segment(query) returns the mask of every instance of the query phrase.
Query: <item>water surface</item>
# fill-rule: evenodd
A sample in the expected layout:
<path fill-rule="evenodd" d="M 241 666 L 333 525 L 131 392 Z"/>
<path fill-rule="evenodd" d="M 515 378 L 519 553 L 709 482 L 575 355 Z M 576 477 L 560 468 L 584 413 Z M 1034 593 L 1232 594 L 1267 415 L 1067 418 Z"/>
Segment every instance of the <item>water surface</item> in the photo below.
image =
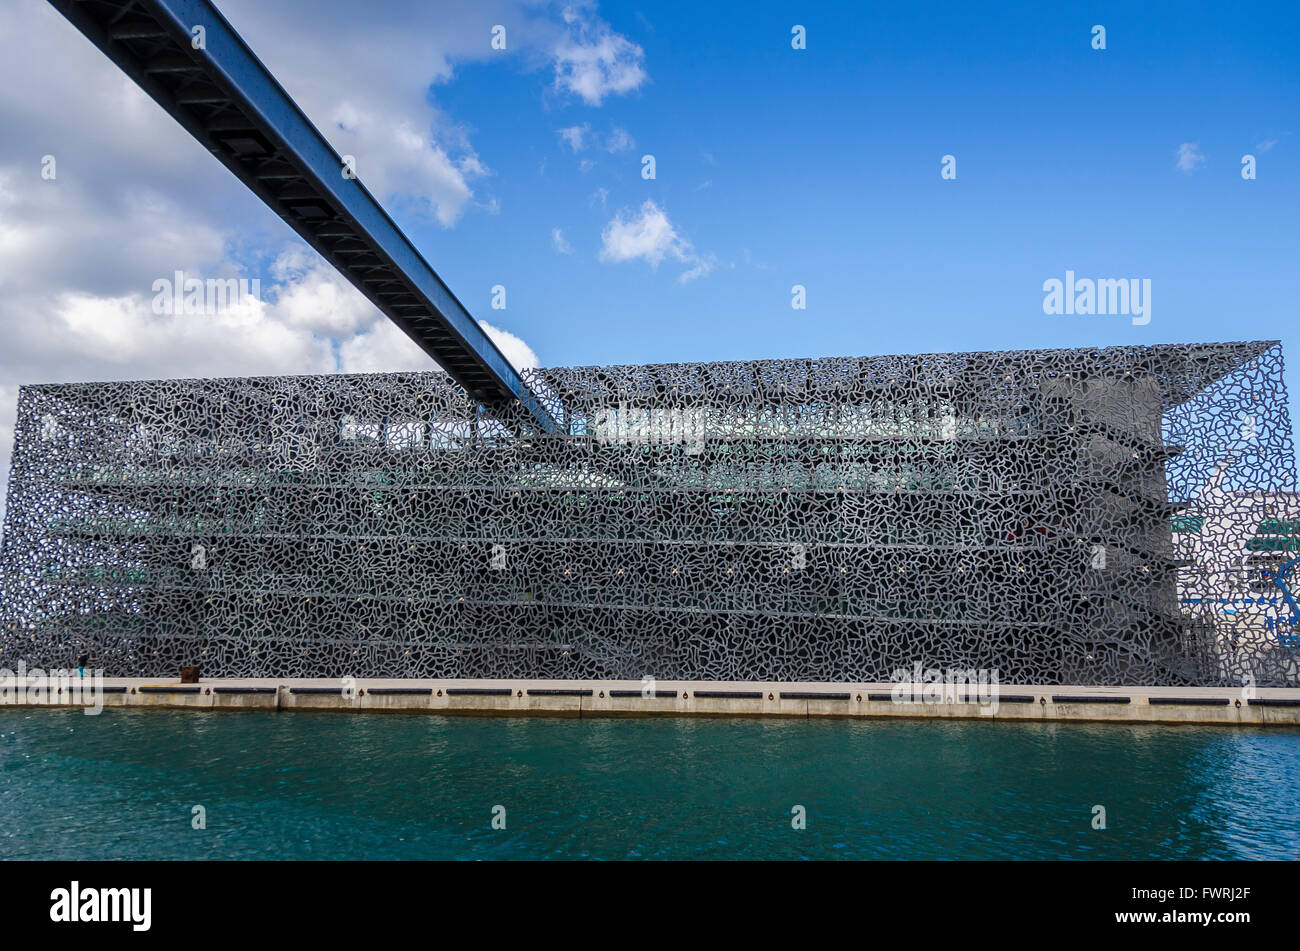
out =
<path fill-rule="evenodd" d="M 0 858 L 140 859 L 747 858 L 1039 859 L 1296 858 L 1300 853 L 1300 730 L 966 721 L 703 719 L 545 719 L 291 713 L 206 713 L 108 709 L 95 718 L 72 710 L 25 710 L 0 708 Z M 805 807 L 806 829 L 792 829 L 793 807 Z M 1092 828 L 1095 805 L 1105 806 L 1106 830 Z M 191 828 L 196 804 L 206 811 L 206 829 Z M 504 807 L 505 830 L 491 828 L 497 806 Z"/>

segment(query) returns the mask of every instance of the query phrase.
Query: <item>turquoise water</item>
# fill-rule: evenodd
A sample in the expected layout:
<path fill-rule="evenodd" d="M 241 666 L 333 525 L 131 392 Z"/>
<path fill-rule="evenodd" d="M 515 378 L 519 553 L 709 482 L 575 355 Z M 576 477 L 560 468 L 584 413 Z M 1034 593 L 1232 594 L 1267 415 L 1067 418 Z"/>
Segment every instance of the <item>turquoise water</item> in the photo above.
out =
<path fill-rule="evenodd" d="M 261 859 L 564 858 L 1297 858 L 1300 849 L 1300 731 L 984 722 L 709 719 L 595 720 L 465 718 L 291 713 L 257 714 L 108 710 L 94 718 L 72 710 L 0 710 L 0 858 L 257 858 Z M 1105 806 L 1108 829 L 1093 830 L 1093 805 Z M 806 807 L 806 829 L 792 829 L 792 807 Z M 191 828 L 194 805 L 205 808 L 207 829 Z M 504 806 L 506 829 L 492 829 L 493 806 Z"/>

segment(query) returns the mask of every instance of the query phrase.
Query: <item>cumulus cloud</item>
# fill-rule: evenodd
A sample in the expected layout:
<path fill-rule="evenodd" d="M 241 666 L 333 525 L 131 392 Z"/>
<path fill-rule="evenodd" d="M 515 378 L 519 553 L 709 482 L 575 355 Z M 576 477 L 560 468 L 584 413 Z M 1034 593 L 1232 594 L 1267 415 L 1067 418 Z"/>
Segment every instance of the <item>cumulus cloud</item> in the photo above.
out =
<path fill-rule="evenodd" d="M 557 89 L 577 95 L 589 106 L 600 106 L 610 95 L 625 95 L 641 87 L 649 78 L 644 65 L 644 51 L 640 46 L 612 30 L 608 24 L 593 15 L 588 8 L 575 6 L 564 9 L 564 18 L 569 27 L 568 33 L 553 47 L 555 85 Z"/>
<path fill-rule="evenodd" d="M 382 200 L 433 218 L 445 227 L 451 227 L 459 220 L 474 197 L 472 182 L 491 173 L 473 150 L 464 148 L 454 155 L 411 122 L 398 115 L 385 114 L 373 108 L 359 109 L 348 99 L 337 104 L 334 116 L 347 118 L 336 121 L 330 137 L 339 153 L 355 157 L 357 177 Z"/>
<path fill-rule="evenodd" d="M 568 255 L 573 253 L 573 248 L 564 235 L 562 229 L 557 227 L 552 230 L 552 237 L 553 245 L 556 251 L 562 254 Z"/>
<path fill-rule="evenodd" d="M 620 212 L 603 228 L 600 260 L 612 263 L 643 260 L 656 270 L 665 259 L 670 258 L 687 265 L 687 269 L 679 277 L 680 282 L 684 283 L 709 273 L 716 264 L 712 255 L 703 256 L 695 252 L 692 243 L 679 234 L 666 213 L 651 200 L 645 200 L 637 213 Z"/>
<path fill-rule="evenodd" d="M 270 273 L 277 283 L 273 288 L 276 298 L 274 315 L 290 326 L 332 337 L 343 337 L 360 332 L 375 321 L 378 310 L 348 282 L 312 250 L 299 245 L 285 250 L 271 266 Z"/>
<path fill-rule="evenodd" d="M 368 325 L 355 334 L 338 342 L 337 368 L 340 372 L 359 373 L 429 370 L 436 368 L 429 357 L 395 324 L 387 320 L 378 320 Z"/>
<path fill-rule="evenodd" d="M 478 322 L 487 335 L 496 345 L 515 368 L 520 370 L 537 368 L 540 364 L 537 355 L 523 339 L 512 333 L 480 319 Z"/>
<path fill-rule="evenodd" d="M 1200 151 L 1198 143 L 1185 142 L 1180 145 L 1176 152 L 1176 168 L 1185 173 L 1190 173 L 1205 163 L 1206 159 Z"/>
<path fill-rule="evenodd" d="M 454 76 L 454 64 L 490 58 L 488 24 L 479 24 L 483 14 L 463 8 L 434 9 L 418 3 L 400 3 L 390 16 L 357 17 L 355 5 L 345 0 L 281 0 L 269 4 L 254 0 L 225 0 L 222 10 L 340 154 L 355 157 L 358 177 L 377 197 L 406 214 L 425 216 L 449 228 L 475 203 L 474 184 L 491 173 L 473 148 L 466 130 L 437 108 L 430 95 L 430 87 Z"/>

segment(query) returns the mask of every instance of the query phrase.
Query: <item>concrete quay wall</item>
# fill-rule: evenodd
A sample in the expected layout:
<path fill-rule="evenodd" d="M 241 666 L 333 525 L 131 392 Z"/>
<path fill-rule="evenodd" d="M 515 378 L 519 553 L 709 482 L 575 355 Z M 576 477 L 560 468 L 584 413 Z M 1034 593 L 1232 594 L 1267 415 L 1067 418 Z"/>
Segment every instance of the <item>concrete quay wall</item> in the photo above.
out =
<path fill-rule="evenodd" d="M 204 679 L 195 685 L 157 678 L 104 678 L 103 706 L 205 710 L 315 711 L 463 715 L 603 717 L 670 716 L 891 717 L 921 718 L 1218 724 L 1244 726 L 1300 726 L 1300 688 L 1284 688 L 1126 687 L 1001 685 L 995 695 L 942 697 L 915 685 L 914 699 L 898 700 L 898 685 L 890 683 L 858 684 L 765 682 L 757 683 L 660 681 L 649 687 L 641 681 L 480 680 L 390 680 Z M 70 679 L 29 680 L 16 689 L 0 690 L 0 706 L 55 707 L 82 704 Z M 91 686 L 90 677 L 75 686 Z"/>

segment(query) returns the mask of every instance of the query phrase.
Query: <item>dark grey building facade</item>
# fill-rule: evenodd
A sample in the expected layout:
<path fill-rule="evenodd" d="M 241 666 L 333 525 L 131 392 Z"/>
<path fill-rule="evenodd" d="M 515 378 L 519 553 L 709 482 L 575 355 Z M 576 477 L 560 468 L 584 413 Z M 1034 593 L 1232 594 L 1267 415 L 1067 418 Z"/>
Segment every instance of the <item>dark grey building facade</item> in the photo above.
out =
<path fill-rule="evenodd" d="M 1155 683 L 1290 682 L 1296 651 L 1281 638 L 1235 630 L 1230 615 L 1189 607 L 1187 577 L 1232 565 L 1248 539 L 1204 538 L 1195 558 L 1179 557 L 1172 532 L 1190 517 L 1214 527 L 1213 498 L 1200 491 L 1215 475 L 1258 500 L 1262 520 L 1273 496 L 1294 490 L 1295 460 L 1277 342 L 540 370 L 524 374 L 562 422 L 557 435 L 488 417 L 442 372 L 31 386 L 22 388 L 0 566 L 0 666 L 66 667 L 84 650 L 111 675 L 167 675 L 195 663 L 208 675 L 636 678 L 733 680 L 884 681 L 913 666 L 998 669 L 1002 683 Z"/>

